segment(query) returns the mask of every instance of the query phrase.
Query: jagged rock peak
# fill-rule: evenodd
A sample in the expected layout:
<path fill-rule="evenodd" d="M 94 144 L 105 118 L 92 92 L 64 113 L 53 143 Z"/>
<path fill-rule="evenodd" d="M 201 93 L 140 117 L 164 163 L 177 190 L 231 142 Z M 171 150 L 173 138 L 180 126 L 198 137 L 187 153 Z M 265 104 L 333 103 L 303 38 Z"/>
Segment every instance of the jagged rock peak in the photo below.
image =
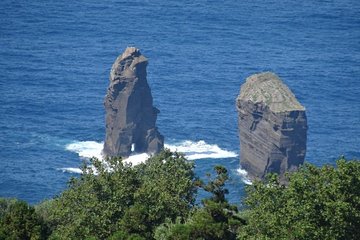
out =
<path fill-rule="evenodd" d="M 134 47 L 128 47 L 115 61 L 110 72 L 110 84 L 104 102 L 106 114 L 106 137 L 104 145 L 103 154 L 110 156 L 128 156 L 134 152 L 141 153 L 145 152 L 151 154 L 159 152 L 163 147 L 164 138 L 159 132 L 156 126 L 156 121 L 159 110 L 153 106 L 153 100 L 150 88 L 147 82 L 146 76 L 147 58 L 140 53 L 140 50 Z"/>
<path fill-rule="evenodd" d="M 121 58 L 125 58 L 132 55 L 138 56 L 141 55 L 140 50 L 135 47 L 127 47 L 124 52 L 121 56 Z"/>
<path fill-rule="evenodd" d="M 290 171 L 296 170 L 304 161 L 306 151 L 307 129 L 307 121 L 305 109 L 298 101 L 288 87 L 275 74 L 268 72 L 253 75 L 247 78 L 245 83 L 241 87 L 240 93 L 237 99 L 236 104 L 238 112 L 238 121 L 240 141 L 240 164 L 248 173 L 251 179 L 261 179 L 265 177 L 267 173 L 274 172 L 280 174 L 281 179 L 284 180 L 284 173 Z"/>
<path fill-rule="evenodd" d="M 245 83 L 241 88 L 239 98 L 245 100 L 249 100 L 254 103 L 258 103 L 262 102 L 269 107 L 271 111 L 276 112 L 282 112 L 291 111 L 295 110 L 304 111 L 305 109 L 298 101 L 295 96 L 291 91 L 281 80 L 277 75 L 271 72 L 265 72 L 263 73 L 255 74 L 247 78 Z"/>
<path fill-rule="evenodd" d="M 143 63 L 146 66 L 148 62 L 146 57 L 141 54 L 140 50 L 134 47 L 127 47 L 125 51 L 116 59 L 112 67 L 110 74 L 110 81 L 118 80 L 121 77 L 131 77 L 136 75 L 136 66 Z"/>

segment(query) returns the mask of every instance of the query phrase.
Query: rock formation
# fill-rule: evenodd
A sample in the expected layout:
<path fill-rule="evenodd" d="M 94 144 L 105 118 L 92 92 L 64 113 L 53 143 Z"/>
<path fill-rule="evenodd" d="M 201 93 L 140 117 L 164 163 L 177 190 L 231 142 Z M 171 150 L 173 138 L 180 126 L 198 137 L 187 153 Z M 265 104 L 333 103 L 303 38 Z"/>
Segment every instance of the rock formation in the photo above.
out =
<path fill-rule="evenodd" d="M 163 149 L 164 139 L 155 126 L 156 121 L 159 110 L 153 106 L 153 101 L 150 89 L 146 78 L 147 74 L 146 69 L 148 62 L 146 58 L 140 53 L 139 49 L 132 47 L 128 47 L 123 54 L 117 58 L 112 67 L 110 74 L 110 83 L 104 102 L 106 114 L 106 137 L 104 145 L 103 154 L 107 156 L 122 156 L 127 157 L 133 152 L 143 153 L 144 152 L 152 154 L 156 153 Z"/>
<path fill-rule="evenodd" d="M 240 94 L 237 99 L 238 120 L 240 141 L 240 164 L 248 173 L 251 179 L 263 179 L 267 173 L 272 172 L 280 174 L 281 179 L 284 179 L 284 173 L 295 170 L 298 166 L 304 162 L 306 150 L 307 130 L 307 121 L 304 107 L 300 104 L 291 91 L 275 74 L 268 72 L 253 75 L 247 78 L 245 83 L 241 87 Z"/>

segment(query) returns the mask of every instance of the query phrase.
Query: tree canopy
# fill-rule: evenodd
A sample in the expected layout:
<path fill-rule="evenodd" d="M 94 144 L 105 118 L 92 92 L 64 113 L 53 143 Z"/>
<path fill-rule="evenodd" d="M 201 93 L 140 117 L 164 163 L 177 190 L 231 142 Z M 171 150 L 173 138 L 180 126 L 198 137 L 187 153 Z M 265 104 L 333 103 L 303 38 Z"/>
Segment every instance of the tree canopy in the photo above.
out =
<path fill-rule="evenodd" d="M 34 207 L 28 205 L 26 202 L 14 199 L 0 199 L 0 240 L 11 239 L 20 239 L 24 240 L 37 239 L 46 239 L 48 232 L 45 224 L 43 220 L 40 216 L 35 213 Z"/>
<path fill-rule="evenodd" d="M 151 239 L 153 230 L 167 218 L 174 220 L 179 216 L 187 216 L 194 202 L 195 193 L 193 163 L 186 160 L 183 155 L 166 150 L 149 159 L 145 163 L 135 166 L 124 163 L 121 158 L 107 158 L 104 163 L 96 159 L 91 159 L 92 167 L 84 165 L 82 175 L 77 179 L 72 179 L 68 188 L 58 197 L 53 200 L 47 214 L 48 220 L 53 231 L 52 237 L 56 239 L 84 239 L 92 236 L 98 239 L 104 239 L 110 237 L 114 234 L 128 238 L 132 235 L 146 239 Z"/>
<path fill-rule="evenodd" d="M 266 182 L 256 182 L 248 188 L 245 202 L 248 207 L 248 221 L 246 226 L 241 230 L 239 235 L 240 239 L 356 239 L 360 239 L 360 161 L 346 161 L 343 157 L 337 161 L 336 167 L 326 165 L 320 168 L 310 164 L 306 164 L 297 171 L 288 176 L 289 182 L 287 186 L 281 185 L 276 175 L 269 175 Z"/>
<path fill-rule="evenodd" d="M 257 181 L 247 187 L 247 193 L 241 209 L 229 203 L 226 198 L 228 191 L 225 184 L 229 177 L 227 169 L 221 166 L 215 166 L 213 174 L 208 174 L 209 179 L 201 180 L 194 176 L 194 162 L 187 161 L 182 154 L 166 150 L 148 159 L 145 163 L 135 166 L 126 163 L 120 158 L 108 158 L 103 161 L 91 158 L 91 164 L 84 164 L 81 176 L 70 180 L 68 188 L 58 196 L 33 207 L 22 201 L 14 199 L 0 199 L 0 240 L 13 239 L 106 239 L 114 240 L 129 239 L 137 240 L 146 239 L 166 240 L 197 239 L 213 240 L 222 239 L 325 239 L 360 239 L 360 161 L 348 161 L 343 158 L 338 160 L 336 166 L 326 166 L 318 167 L 307 163 L 297 171 L 288 176 L 288 185 L 282 185 L 276 175 L 269 175 L 265 182 Z M 196 191 L 199 187 L 211 195 L 199 204 L 195 204 Z"/>
<path fill-rule="evenodd" d="M 211 194 L 210 198 L 202 200 L 202 207 L 195 207 L 187 219 L 180 219 L 179 217 L 175 223 L 168 221 L 156 229 L 155 239 L 159 240 L 182 239 L 203 239 L 216 240 L 227 239 L 229 240 L 236 239 L 236 234 L 239 229 L 245 222 L 244 220 L 237 216 L 238 210 L 236 206 L 229 204 L 225 197 L 228 191 L 224 186 L 229 177 L 226 169 L 221 166 L 215 166 L 216 177 L 209 180 L 206 184 L 202 181 L 198 181 L 197 185 Z"/>

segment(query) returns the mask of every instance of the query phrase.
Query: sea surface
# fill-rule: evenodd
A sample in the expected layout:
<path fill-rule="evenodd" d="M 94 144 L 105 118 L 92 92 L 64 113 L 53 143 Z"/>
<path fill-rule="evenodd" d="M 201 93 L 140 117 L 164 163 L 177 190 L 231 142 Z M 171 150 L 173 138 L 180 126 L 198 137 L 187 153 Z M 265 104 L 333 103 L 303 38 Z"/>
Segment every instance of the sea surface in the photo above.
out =
<path fill-rule="evenodd" d="M 107 89 L 110 68 L 115 59 L 128 46 L 137 46 L 149 60 L 148 71 L 148 81 L 151 87 L 155 106 L 161 110 L 157 123 L 168 147 L 184 151 L 191 161 L 195 161 L 197 175 L 203 178 L 217 163 L 226 166 L 232 178 L 227 185 L 230 191 L 229 200 L 238 204 L 244 196 L 244 179 L 240 173 L 239 154 L 239 144 L 235 103 L 241 85 L 249 75 L 264 71 L 273 71 L 279 75 L 306 108 L 309 126 L 306 161 L 317 165 L 332 164 L 342 154 L 349 159 L 360 158 L 360 0 L 296 1 L 253 0 L 231 1 L 173 1 L 159 0 L 145 1 L 81 0 L 77 1 L 1 0 L 0 5 L 0 197 L 16 197 L 34 204 L 55 196 L 65 189 L 70 176 L 77 176 L 83 159 L 100 153 L 105 131 L 103 100 Z"/>

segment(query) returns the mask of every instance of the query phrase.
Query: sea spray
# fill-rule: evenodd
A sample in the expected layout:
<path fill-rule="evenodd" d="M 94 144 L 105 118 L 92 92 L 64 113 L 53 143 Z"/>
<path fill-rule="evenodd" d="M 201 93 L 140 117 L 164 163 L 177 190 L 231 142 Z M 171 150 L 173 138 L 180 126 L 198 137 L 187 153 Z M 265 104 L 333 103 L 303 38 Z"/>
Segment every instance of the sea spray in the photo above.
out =
<path fill-rule="evenodd" d="M 77 153 L 80 156 L 78 157 L 88 158 L 95 157 L 99 159 L 102 159 L 102 156 L 103 142 L 89 141 L 75 141 L 71 143 L 66 145 L 66 150 Z"/>
<path fill-rule="evenodd" d="M 69 173 L 73 173 L 80 174 L 82 173 L 82 170 L 80 168 L 68 167 L 66 168 L 60 168 L 56 169 L 59 170 L 63 172 Z"/>
<path fill-rule="evenodd" d="M 239 175 L 240 175 L 243 182 L 248 185 L 252 185 L 252 183 L 249 177 L 248 176 L 248 172 L 240 167 L 241 168 L 239 168 L 236 170 L 238 174 Z"/>
<path fill-rule="evenodd" d="M 186 158 L 189 160 L 193 160 L 209 158 L 217 159 L 218 158 L 232 158 L 237 157 L 237 153 L 221 149 L 218 145 L 214 144 L 209 144 L 202 140 L 196 142 L 188 140 L 170 144 L 165 144 L 165 148 L 167 148 L 173 151 L 177 151 L 185 154 Z M 102 159 L 103 142 L 87 141 L 75 141 L 65 146 L 66 150 L 77 153 L 81 157 L 86 158 L 97 157 L 98 159 Z M 139 154 L 135 154 L 130 156 L 128 160 L 134 164 L 142 162 L 146 160 L 150 156 L 144 153 Z"/>
<path fill-rule="evenodd" d="M 215 144 L 209 144 L 202 140 L 195 142 L 188 140 L 180 142 L 173 144 L 165 144 L 165 148 L 167 148 L 173 151 L 183 152 L 188 160 L 193 160 L 209 158 L 230 158 L 237 157 L 237 154 L 233 152 L 222 149 L 217 145 Z"/>

